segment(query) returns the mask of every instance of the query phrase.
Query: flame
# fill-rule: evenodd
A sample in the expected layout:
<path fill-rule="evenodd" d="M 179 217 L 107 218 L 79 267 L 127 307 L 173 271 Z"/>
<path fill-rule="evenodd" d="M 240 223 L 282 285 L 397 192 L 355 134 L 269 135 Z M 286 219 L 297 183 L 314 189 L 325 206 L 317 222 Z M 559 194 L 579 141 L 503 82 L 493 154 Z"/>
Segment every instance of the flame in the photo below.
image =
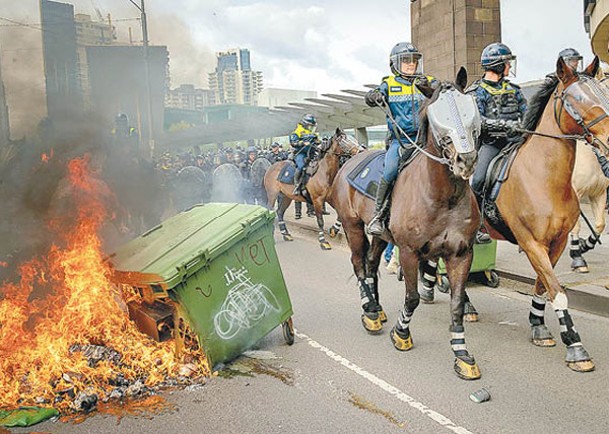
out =
<path fill-rule="evenodd" d="M 75 393 L 85 390 L 94 390 L 101 400 L 108 396 L 113 380 L 120 377 L 133 381 L 140 378 L 149 388 L 158 385 L 169 378 L 177 377 L 180 361 L 176 359 L 173 342 L 158 343 L 140 333 L 129 319 L 127 311 L 118 289 L 110 282 L 111 270 L 103 258 L 98 231 L 108 216 L 100 197 L 100 181 L 90 174 L 87 157 L 71 160 L 68 165 L 68 180 L 72 190 L 72 199 L 76 205 L 75 216 L 50 223 L 53 230 L 62 230 L 57 242 L 44 257 L 32 259 L 20 266 L 20 281 L 0 286 L 0 401 L 0 408 L 35 404 L 42 401 L 50 403 L 63 412 L 69 411 L 69 400 L 61 400 L 62 392 L 71 389 Z M 76 345 L 102 345 L 120 354 L 120 361 L 103 360 L 91 367 L 83 354 L 69 347 Z M 201 372 L 206 373 L 204 358 L 199 353 L 197 361 Z"/>

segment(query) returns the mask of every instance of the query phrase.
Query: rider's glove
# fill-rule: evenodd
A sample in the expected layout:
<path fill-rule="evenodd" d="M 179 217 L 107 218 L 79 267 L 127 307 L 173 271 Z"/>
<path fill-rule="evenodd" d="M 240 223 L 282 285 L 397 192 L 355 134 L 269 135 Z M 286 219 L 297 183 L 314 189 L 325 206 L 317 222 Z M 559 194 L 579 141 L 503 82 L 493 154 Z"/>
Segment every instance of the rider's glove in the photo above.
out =
<path fill-rule="evenodd" d="M 370 91 L 365 95 L 365 101 L 368 106 L 373 107 L 382 106 L 386 105 L 385 97 L 379 89 L 375 89 Z"/>

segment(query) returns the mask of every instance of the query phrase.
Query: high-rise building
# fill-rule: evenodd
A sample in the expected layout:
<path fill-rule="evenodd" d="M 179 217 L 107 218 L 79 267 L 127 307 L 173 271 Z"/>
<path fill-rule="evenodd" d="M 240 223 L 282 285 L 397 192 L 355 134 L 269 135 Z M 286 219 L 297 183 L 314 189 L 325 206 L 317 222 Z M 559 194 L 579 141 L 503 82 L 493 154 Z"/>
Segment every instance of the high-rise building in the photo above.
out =
<path fill-rule="evenodd" d="M 258 95 L 263 88 L 263 81 L 262 72 L 251 70 L 250 53 L 248 49 L 243 49 L 237 48 L 217 53 L 217 66 L 214 72 L 210 73 L 208 77 L 209 87 L 214 98 L 210 101 L 212 105 L 227 104 L 234 104 L 257 105 L 258 101 Z"/>
<path fill-rule="evenodd" d="M 88 79 L 88 64 L 86 54 L 86 46 L 113 45 L 117 39 L 115 27 L 110 24 L 103 21 L 93 22 L 90 15 L 82 14 L 76 14 L 74 17 L 76 34 L 77 54 L 77 69 L 78 73 L 77 77 L 78 83 L 86 105 L 90 107 L 90 89 Z"/>
<path fill-rule="evenodd" d="M 82 93 L 78 81 L 78 70 L 76 32 L 76 28 L 74 20 L 74 9 L 73 5 L 46 0 L 40 0 L 40 5 L 43 47 L 44 68 L 46 89 L 47 108 L 48 116 L 52 119 L 68 117 L 82 108 Z"/>
<path fill-rule="evenodd" d="M 169 91 L 166 97 L 165 106 L 169 108 L 173 108 L 202 111 L 204 107 L 209 106 L 210 97 L 211 91 L 206 89 L 196 88 L 191 84 L 183 84 L 176 88 Z"/>

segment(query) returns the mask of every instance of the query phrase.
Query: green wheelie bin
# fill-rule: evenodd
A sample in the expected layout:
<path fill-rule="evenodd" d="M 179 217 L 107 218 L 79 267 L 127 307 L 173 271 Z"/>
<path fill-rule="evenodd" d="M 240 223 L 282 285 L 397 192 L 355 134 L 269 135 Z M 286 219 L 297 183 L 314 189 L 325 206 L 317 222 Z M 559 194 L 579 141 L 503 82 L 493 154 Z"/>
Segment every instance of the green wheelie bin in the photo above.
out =
<path fill-rule="evenodd" d="M 273 230 L 274 213 L 260 206 L 225 203 L 213 203 L 196 206 L 165 221 L 141 236 L 120 247 L 110 258 L 114 271 L 114 281 L 119 284 L 128 285 L 140 296 L 139 302 L 129 304 L 130 315 L 140 329 L 158 340 L 163 340 L 162 330 L 172 323 L 165 337 L 177 337 L 176 325 L 186 322 L 204 351 L 211 367 L 234 358 L 252 346 L 278 326 L 282 324 L 285 341 L 291 345 L 294 340 L 292 321 L 292 307 L 275 249 Z"/>
<path fill-rule="evenodd" d="M 497 241 L 493 239 L 490 243 L 474 244 L 473 249 L 473 258 L 470 270 L 469 279 L 479 281 L 487 286 L 494 288 L 499 287 L 499 277 L 495 270 L 496 263 Z M 446 269 L 444 263 L 441 258 L 438 262 L 438 274 L 442 276 L 438 280 L 436 287 L 439 291 L 446 293 L 450 288 L 450 284 L 446 275 Z"/>

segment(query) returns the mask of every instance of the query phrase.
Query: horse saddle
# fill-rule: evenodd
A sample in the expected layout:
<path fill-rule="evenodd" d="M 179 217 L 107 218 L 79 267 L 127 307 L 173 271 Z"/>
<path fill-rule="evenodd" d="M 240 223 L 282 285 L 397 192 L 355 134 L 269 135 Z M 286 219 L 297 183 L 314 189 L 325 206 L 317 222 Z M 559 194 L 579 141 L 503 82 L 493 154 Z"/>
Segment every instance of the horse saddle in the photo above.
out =
<path fill-rule="evenodd" d="M 360 162 L 347 176 L 348 183 L 357 191 L 369 198 L 374 199 L 378 188 L 378 184 L 383 173 L 384 165 L 385 151 L 379 150 L 369 152 L 369 155 Z"/>
<path fill-rule="evenodd" d="M 484 185 L 485 199 L 494 202 L 497 198 L 502 185 L 508 178 L 510 169 L 523 141 L 519 141 L 509 145 L 505 148 L 491 161 L 487 170 Z"/>
<path fill-rule="evenodd" d="M 293 185 L 295 176 L 296 168 L 295 164 L 291 160 L 278 175 L 277 180 L 282 183 L 287 184 Z M 318 166 L 318 161 L 313 161 L 308 163 L 305 167 L 304 171 L 304 175 L 303 186 L 308 182 L 309 178 L 313 176 L 317 170 Z"/>

